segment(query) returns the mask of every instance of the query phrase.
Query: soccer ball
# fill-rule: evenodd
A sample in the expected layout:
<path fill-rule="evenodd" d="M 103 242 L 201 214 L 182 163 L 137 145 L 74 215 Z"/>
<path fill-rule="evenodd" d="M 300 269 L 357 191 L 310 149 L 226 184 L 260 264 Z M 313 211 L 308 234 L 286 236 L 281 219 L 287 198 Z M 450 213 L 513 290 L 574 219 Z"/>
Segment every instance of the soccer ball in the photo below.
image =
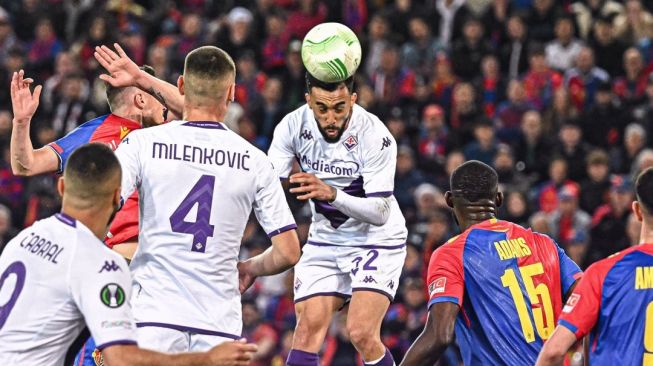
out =
<path fill-rule="evenodd" d="M 355 33 L 349 28 L 341 23 L 321 23 L 310 30 L 303 40 L 301 52 L 303 63 L 309 73 L 314 77 L 322 82 L 331 83 L 340 82 L 345 80 L 352 76 L 356 71 L 360 64 L 362 53 L 360 43 Z"/>

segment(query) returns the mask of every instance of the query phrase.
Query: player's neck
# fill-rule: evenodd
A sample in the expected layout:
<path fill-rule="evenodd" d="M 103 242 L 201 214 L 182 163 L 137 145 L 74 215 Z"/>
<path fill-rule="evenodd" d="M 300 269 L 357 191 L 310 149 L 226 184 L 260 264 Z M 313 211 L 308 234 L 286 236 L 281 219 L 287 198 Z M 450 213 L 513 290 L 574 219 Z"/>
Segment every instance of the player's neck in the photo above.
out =
<path fill-rule="evenodd" d="M 495 213 L 491 212 L 476 212 L 478 213 L 468 214 L 469 216 L 464 218 L 460 223 L 461 231 L 465 231 L 470 227 L 477 224 L 481 223 L 490 219 L 496 219 Z"/>
<path fill-rule="evenodd" d="M 642 226 L 640 232 L 640 237 L 639 244 L 652 243 L 653 243 L 653 227 L 649 226 L 646 222 L 642 222 Z"/>
<path fill-rule="evenodd" d="M 183 119 L 186 121 L 208 121 L 223 122 L 225 116 L 227 111 L 226 107 L 222 108 L 219 106 L 201 106 L 201 107 L 190 105 L 185 104 L 184 107 Z"/>
<path fill-rule="evenodd" d="M 106 236 L 108 227 L 107 224 L 111 215 L 110 211 L 105 213 L 106 209 L 91 208 L 89 209 L 79 209 L 67 204 L 64 201 L 61 212 L 71 217 L 80 222 L 85 226 L 97 237 L 101 240 L 104 240 Z"/>
<path fill-rule="evenodd" d="M 137 123 L 142 124 L 142 115 L 138 113 L 132 113 L 131 111 L 123 109 L 118 109 L 114 111 L 111 113 L 115 115 L 122 118 L 137 122 Z"/>

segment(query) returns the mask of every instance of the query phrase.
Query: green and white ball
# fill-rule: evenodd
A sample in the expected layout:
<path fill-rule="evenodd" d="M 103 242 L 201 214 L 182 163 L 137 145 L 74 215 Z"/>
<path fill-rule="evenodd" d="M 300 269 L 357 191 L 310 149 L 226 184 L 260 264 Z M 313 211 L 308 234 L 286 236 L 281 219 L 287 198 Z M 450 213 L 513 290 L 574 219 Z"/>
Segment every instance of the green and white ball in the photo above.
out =
<path fill-rule="evenodd" d="M 354 74 L 359 66 L 361 61 L 362 52 L 360 43 L 355 33 L 349 28 L 343 24 L 331 22 L 319 24 L 310 30 L 303 40 L 301 52 L 303 63 L 307 71 L 314 77 L 323 82 L 332 83 L 346 80 Z"/>

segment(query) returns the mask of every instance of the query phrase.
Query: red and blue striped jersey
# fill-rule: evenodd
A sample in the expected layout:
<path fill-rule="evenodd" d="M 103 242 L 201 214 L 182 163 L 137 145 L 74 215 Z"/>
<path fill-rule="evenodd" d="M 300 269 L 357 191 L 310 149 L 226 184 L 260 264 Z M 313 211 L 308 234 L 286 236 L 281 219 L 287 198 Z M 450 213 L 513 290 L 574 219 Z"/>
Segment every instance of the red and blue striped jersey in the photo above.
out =
<path fill-rule="evenodd" d="M 142 127 L 139 123 L 113 114 L 107 114 L 84 123 L 60 139 L 47 145 L 59 156 L 59 174 L 63 171 L 69 157 L 75 149 L 84 144 L 91 142 L 98 142 L 106 144 L 114 151 L 122 140 L 132 131 Z M 136 240 L 138 233 L 138 196 L 135 192 L 125 203 L 112 222 L 105 243 L 108 247 L 113 247 L 114 245 Z"/>
<path fill-rule="evenodd" d="M 590 335 L 590 365 L 653 365 L 653 244 L 643 244 L 625 250 L 590 266 L 568 300 L 560 318 L 559 324 L 574 332 L 578 338 Z"/>
<path fill-rule="evenodd" d="M 84 123 L 60 139 L 47 145 L 55 151 L 60 160 L 59 172 L 62 173 L 68 158 L 77 147 L 90 142 L 99 142 L 107 144 L 114 151 L 125 136 L 126 137 L 131 131 L 142 128 L 140 124 L 134 121 L 117 116 L 113 114 L 108 114 L 94 119 Z"/>
<path fill-rule="evenodd" d="M 553 331 L 562 308 L 563 298 L 581 272 L 579 268 L 551 238 L 509 222 L 492 219 L 472 226 L 436 250 L 431 257 L 428 273 L 429 307 L 438 302 L 451 302 L 459 305 L 460 311 L 454 327 L 465 365 L 517 365 L 534 364 L 541 348 Z"/>

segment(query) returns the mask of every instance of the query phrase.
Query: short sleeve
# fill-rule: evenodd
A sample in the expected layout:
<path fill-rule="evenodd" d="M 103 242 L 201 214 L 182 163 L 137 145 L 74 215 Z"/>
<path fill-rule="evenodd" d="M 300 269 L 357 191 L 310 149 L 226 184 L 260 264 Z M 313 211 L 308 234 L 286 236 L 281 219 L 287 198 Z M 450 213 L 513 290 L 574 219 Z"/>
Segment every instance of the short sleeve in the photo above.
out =
<path fill-rule="evenodd" d="M 269 237 L 272 237 L 285 231 L 295 229 L 296 225 L 290 209 L 286 200 L 285 195 L 277 174 L 272 165 L 266 157 L 262 156 L 256 178 L 256 193 L 253 208 L 258 221 Z"/>
<path fill-rule="evenodd" d="M 286 115 L 279 124 L 275 128 L 272 141 L 268 152 L 268 156 L 279 178 L 285 179 L 289 176 L 295 156 L 292 140 L 292 135 L 290 125 L 290 115 Z"/>
<path fill-rule="evenodd" d="M 366 142 L 364 162 L 362 172 L 365 193 L 367 197 L 388 197 L 393 195 L 394 187 L 394 181 L 397 153 L 397 149 L 395 140 L 387 130 L 382 134 L 375 134 L 374 137 L 369 137 Z"/>
<path fill-rule="evenodd" d="M 575 334 L 577 338 L 581 338 L 588 334 L 597 322 L 602 294 L 602 281 L 598 265 L 592 265 L 585 273 L 568 299 L 566 304 L 563 308 L 558 324 L 567 328 Z"/>
<path fill-rule="evenodd" d="M 136 329 L 132 314 L 130 303 L 131 291 L 131 278 L 128 265 L 124 259 L 110 252 L 106 253 L 107 249 L 100 247 L 101 243 L 82 243 L 89 246 L 98 245 L 93 250 L 104 254 L 91 255 L 90 251 L 80 251 L 80 255 L 79 265 L 73 266 L 70 278 L 71 288 L 74 301 L 84 317 L 85 322 L 97 344 L 97 348 L 101 350 L 107 346 L 122 344 L 136 344 Z"/>
<path fill-rule="evenodd" d="M 452 302 L 462 307 L 464 291 L 464 275 L 462 263 L 462 250 L 460 250 L 458 242 L 454 241 L 444 245 L 436 250 L 431 257 L 429 264 L 427 279 L 429 296 L 429 300 L 428 304 L 429 308 L 434 304 L 440 302 Z"/>
<path fill-rule="evenodd" d="M 59 166 L 58 173 L 62 173 L 69 157 L 79 146 L 89 142 L 98 125 L 95 120 L 93 120 L 81 125 L 63 137 L 47 145 L 49 147 L 56 153 L 59 159 Z"/>
<path fill-rule="evenodd" d="M 571 258 L 567 256 L 565 251 L 561 247 L 557 245 L 557 243 L 553 242 L 557 250 L 559 261 L 561 279 L 561 283 L 562 295 L 566 294 L 574 283 L 578 279 L 582 276 L 582 272 L 579 267 Z"/>
<path fill-rule="evenodd" d="M 116 150 L 116 155 L 121 165 L 122 171 L 122 187 L 121 196 L 123 201 L 126 201 L 131 195 L 141 184 L 142 167 L 139 152 L 141 143 L 140 142 L 140 131 L 134 131 L 128 136 L 124 138 Z"/>

